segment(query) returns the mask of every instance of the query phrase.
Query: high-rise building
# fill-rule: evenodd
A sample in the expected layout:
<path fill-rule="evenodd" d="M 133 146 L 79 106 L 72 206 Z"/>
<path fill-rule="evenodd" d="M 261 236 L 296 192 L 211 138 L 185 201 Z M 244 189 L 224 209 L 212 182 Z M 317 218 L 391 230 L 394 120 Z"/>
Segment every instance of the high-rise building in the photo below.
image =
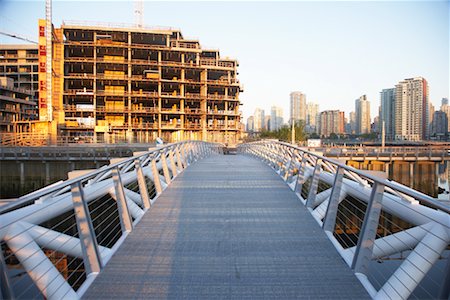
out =
<path fill-rule="evenodd" d="M 280 107 L 276 106 L 272 106 L 271 108 L 270 125 L 270 129 L 271 131 L 275 131 L 281 128 L 283 124 L 284 120 L 283 119 L 283 109 Z"/>
<path fill-rule="evenodd" d="M 254 124 L 253 128 L 255 132 L 259 132 L 263 130 L 264 128 L 265 113 L 263 109 L 257 108 L 256 108 L 253 115 L 254 119 Z"/>
<path fill-rule="evenodd" d="M 38 98 L 38 45 L 6 45 L 0 45 L 0 77 L 7 77 L 13 79 L 15 87 L 31 91 L 32 94 L 29 100 L 37 102 Z"/>
<path fill-rule="evenodd" d="M 344 112 L 342 112 L 338 110 L 327 110 L 329 111 L 324 111 L 320 113 L 320 135 L 324 137 L 328 137 L 331 133 L 338 134 L 343 134 L 344 132 Z"/>
<path fill-rule="evenodd" d="M 442 98 L 441 103 L 443 105 L 448 105 L 449 103 L 448 98 Z"/>
<path fill-rule="evenodd" d="M 290 121 L 301 121 L 306 122 L 306 94 L 303 93 L 298 91 L 295 91 L 290 93 Z"/>
<path fill-rule="evenodd" d="M 370 109 L 370 103 L 367 99 L 367 95 L 362 95 L 360 98 L 355 100 L 355 106 L 356 130 L 356 134 L 365 134 L 369 133 L 371 128 Z"/>
<path fill-rule="evenodd" d="M 312 102 L 307 102 L 306 107 L 306 124 L 305 128 L 306 132 L 311 133 L 316 132 L 318 131 L 319 113 L 319 104 Z"/>
<path fill-rule="evenodd" d="M 373 122 L 372 124 L 371 122 L 371 133 L 380 133 L 381 130 L 379 122 L 379 116 L 375 116 Z"/>
<path fill-rule="evenodd" d="M 447 117 L 448 123 L 447 128 L 449 132 L 450 130 L 450 104 L 449 106 L 448 101 L 445 101 L 443 100 L 447 98 L 443 98 L 441 108 L 440 110 L 445 113 L 446 117 Z"/>
<path fill-rule="evenodd" d="M 264 125 L 263 129 L 269 131 L 273 130 L 271 128 L 271 116 L 269 115 L 265 115 L 264 120 Z"/>
<path fill-rule="evenodd" d="M 349 122 L 350 132 L 347 133 L 351 134 L 355 134 L 356 132 L 356 113 L 352 111 L 352 112 L 349 113 Z"/>
<path fill-rule="evenodd" d="M 254 118 L 255 117 L 251 116 L 247 118 L 247 129 L 246 127 L 247 132 L 254 132 Z"/>
<path fill-rule="evenodd" d="M 26 48 L 0 46 L 0 74 L 13 77 L 18 87 L 30 86 L 32 91 L 40 90 L 42 95 L 36 96 L 39 107 L 39 120 L 50 121 L 52 130 L 65 137 L 85 136 L 99 142 L 111 142 L 122 140 L 137 142 L 149 142 L 159 137 L 169 142 L 190 139 L 236 144 L 241 134 L 239 103 L 240 85 L 237 75 L 238 62 L 234 59 L 222 58 L 218 50 L 202 48 L 198 40 L 185 39 L 180 31 L 172 28 L 154 28 L 75 23 L 65 22 L 59 29 L 54 27 L 52 49 L 46 49 L 46 44 L 40 42 L 46 38 L 45 27 L 39 22 L 39 45 Z M 45 65 L 51 52 L 53 79 L 51 87 L 47 88 Z"/>
<path fill-rule="evenodd" d="M 429 89 L 427 81 L 421 77 L 416 77 L 403 80 L 396 85 L 395 114 L 395 140 L 403 140 L 417 141 L 429 139 Z"/>
<path fill-rule="evenodd" d="M 32 91 L 21 88 L 15 87 L 15 83 L 12 78 L 0 77 L 0 133 L 19 133 L 28 125 L 26 121 L 35 120 L 37 115 L 36 110 L 36 101 L 31 100 L 34 93 Z"/>
<path fill-rule="evenodd" d="M 383 89 L 380 93 L 381 102 L 380 121 L 380 133 L 383 126 L 383 121 L 384 123 L 385 136 L 386 140 L 393 140 L 395 136 L 395 101 L 396 95 L 395 88 L 391 88 L 387 89 Z"/>
<path fill-rule="evenodd" d="M 435 111 L 434 114 L 432 123 L 431 128 L 431 136 L 435 139 L 442 140 L 446 140 L 446 139 L 448 135 L 448 118 L 446 113 L 442 111 Z"/>

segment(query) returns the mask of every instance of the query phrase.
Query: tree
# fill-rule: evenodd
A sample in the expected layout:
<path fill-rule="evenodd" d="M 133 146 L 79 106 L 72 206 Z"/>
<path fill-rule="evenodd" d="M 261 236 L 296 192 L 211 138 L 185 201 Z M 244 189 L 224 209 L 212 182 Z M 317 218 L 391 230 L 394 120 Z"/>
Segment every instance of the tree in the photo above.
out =
<path fill-rule="evenodd" d="M 329 135 L 329 139 L 338 139 L 338 135 L 336 133 L 332 133 Z"/>
<path fill-rule="evenodd" d="M 270 138 L 277 139 L 281 141 L 289 142 L 291 141 L 291 137 L 292 131 L 291 126 L 287 125 L 284 125 L 279 129 L 275 131 L 265 131 L 261 132 L 260 137 L 263 138 Z M 302 141 L 306 140 L 305 126 L 303 121 L 296 121 L 295 124 L 295 140 L 298 141 Z"/>

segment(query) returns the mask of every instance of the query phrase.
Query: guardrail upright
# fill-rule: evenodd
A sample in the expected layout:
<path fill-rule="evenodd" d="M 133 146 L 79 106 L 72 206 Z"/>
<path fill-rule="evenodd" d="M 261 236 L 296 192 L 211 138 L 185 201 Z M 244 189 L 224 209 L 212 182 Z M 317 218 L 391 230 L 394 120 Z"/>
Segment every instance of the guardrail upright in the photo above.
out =
<path fill-rule="evenodd" d="M 295 183 L 294 192 L 299 193 L 301 193 L 303 186 L 306 180 L 306 166 L 307 162 L 306 153 L 302 151 L 301 158 L 298 170 L 298 175 Z"/>
<path fill-rule="evenodd" d="M 312 208 L 316 198 L 318 188 L 319 180 L 319 174 L 321 173 L 322 163 L 322 159 L 318 158 L 317 158 L 315 163 L 314 170 L 312 174 L 312 181 L 310 186 L 306 203 L 307 207 Z"/>
<path fill-rule="evenodd" d="M 71 184 L 71 191 L 74 210 L 78 231 L 80 238 L 84 264 L 88 276 L 94 273 L 99 273 L 102 267 L 102 261 L 99 253 L 97 241 L 86 199 L 85 199 L 81 182 L 78 181 Z"/>

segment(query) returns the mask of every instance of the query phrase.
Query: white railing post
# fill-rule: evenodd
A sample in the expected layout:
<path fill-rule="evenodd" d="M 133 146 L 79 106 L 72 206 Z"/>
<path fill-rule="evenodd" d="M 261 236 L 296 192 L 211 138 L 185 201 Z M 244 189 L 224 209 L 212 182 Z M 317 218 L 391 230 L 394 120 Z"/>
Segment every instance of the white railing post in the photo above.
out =
<path fill-rule="evenodd" d="M 160 155 L 160 159 L 162 167 L 165 180 L 167 185 L 170 184 L 171 180 L 170 174 L 168 168 L 166 157 L 166 154 L 163 152 L 161 152 Z"/>
<path fill-rule="evenodd" d="M 287 166 L 285 169 L 285 172 L 283 177 L 285 182 L 286 181 L 287 181 L 289 177 L 291 167 L 293 164 L 293 162 L 295 154 L 295 150 L 290 152 L 287 149 L 288 154 L 290 154 L 290 158 L 288 158 L 288 162 L 286 162 Z"/>
<path fill-rule="evenodd" d="M 182 160 L 180 152 L 178 146 L 175 150 L 175 153 L 177 161 L 177 165 L 179 166 L 181 172 L 185 167 L 186 167 L 185 162 Z"/>
<path fill-rule="evenodd" d="M 151 169 L 153 177 L 153 181 L 155 186 L 156 191 L 158 195 L 161 194 L 163 189 L 162 188 L 160 177 L 159 177 L 160 175 L 158 171 L 156 163 L 156 159 L 153 159 L 151 163 Z"/>
<path fill-rule="evenodd" d="M 332 189 L 328 204 L 328 208 L 327 208 L 323 223 L 323 231 L 333 232 L 335 227 L 336 219 L 341 191 L 343 181 L 344 169 L 340 167 L 338 167 L 336 172 Z"/>
<path fill-rule="evenodd" d="M 308 196 L 306 203 L 307 207 L 313 207 L 317 193 L 319 180 L 319 176 L 321 171 L 322 159 L 318 158 L 315 165 L 312 177 L 311 185 L 310 186 Z"/>
<path fill-rule="evenodd" d="M 189 159 L 186 152 L 186 148 L 188 147 L 188 144 L 183 144 L 181 147 L 181 157 L 183 160 L 184 167 L 187 168 L 189 165 Z"/>
<path fill-rule="evenodd" d="M 374 182 L 365 214 L 364 220 L 360 232 L 351 268 L 352 267 L 356 273 L 368 274 L 368 265 L 372 258 L 372 253 L 380 216 L 384 189 L 384 185 L 378 182 Z"/>
<path fill-rule="evenodd" d="M 99 273 L 102 267 L 101 257 L 98 248 L 98 246 L 92 221 L 84 195 L 81 182 L 77 181 L 71 185 L 71 191 L 74 210 L 82 252 L 85 268 L 87 274 L 95 273 Z"/>
<path fill-rule="evenodd" d="M 302 154 L 302 157 L 298 171 L 298 173 L 296 182 L 294 190 L 294 192 L 301 194 L 302 189 L 305 181 L 305 177 L 306 161 L 307 163 L 306 155 L 307 155 L 304 151 Z"/>
<path fill-rule="evenodd" d="M 142 169 L 140 160 L 136 158 L 135 163 L 135 168 L 137 176 L 137 179 L 139 187 L 140 195 L 143 203 L 144 209 L 149 209 L 151 205 L 150 199 L 144 174 Z"/>
<path fill-rule="evenodd" d="M 120 222 L 121 224 L 122 232 L 131 232 L 133 228 L 132 221 L 128 208 L 125 194 L 123 185 L 121 180 L 119 168 L 117 167 L 112 169 L 112 176 L 114 184 L 114 188 L 117 206 L 118 208 Z"/>
<path fill-rule="evenodd" d="M 176 166 L 173 154 L 173 149 L 170 149 L 169 152 L 169 159 L 172 171 L 173 177 L 174 177 L 178 174 L 178 170 Z"/>

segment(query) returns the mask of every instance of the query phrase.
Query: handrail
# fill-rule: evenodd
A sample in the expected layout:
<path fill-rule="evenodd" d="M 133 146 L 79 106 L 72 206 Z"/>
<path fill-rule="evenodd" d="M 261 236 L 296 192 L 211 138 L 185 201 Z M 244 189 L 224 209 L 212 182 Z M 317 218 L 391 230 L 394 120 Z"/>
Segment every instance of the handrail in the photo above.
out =
<path fill-rule="evenodd" d="M 71 185 L 76 182 L 82 181 L 93 176 L 95 176 L 106 171 L 111 170 L 121 165 L 131 162 L 135 160 L 149 155 L 149 153 L 158 153 L 171 147 L 177 144 L 169 144 L 164 146 L 140 155 L 127 158 L 122 161 L 111 164 L 105 169 L 99 169 L 92 171 L 87 174 L 71 179 L 69 179 L 58 184 L 49 189 L 42 190 L 37 193 L 31 193 L 20 197 L 14 202 L 4 206 L 0 206 L 0 215 L 8 211 L 10 211 L 18 207 L 28 204 L 29 202 L 48 194 L 59 190 Z M 177 145 L 182 145 L 189 142 L 181 142 Z"/>
<path fill-rule="evenodd" d="M 178 174 L 195 161 L 220 151 L 222 145 L 198 141 L 186 141 L 167 145 L 136 153 L 132 157 L 113 159 L 110 164 L 95 170 L 74 171 L 69 174 L 69 179 L 49 186 L 19 198 L 13 202 L 0 207 L 0 240 L 2 251 L 0 258 L 0 274 L 2 279 L 19 282 L 25 278 L 32 280 L 42 295 L 47 299 L 80 298 L 126 237 L 164 190 Z M 14 290 L 12 285 L 0 283 L 0 295 L 12 295 L 16 292 L 20 293 L 17 298 L 26 297 L 26 290 Z M 18 262 L 27 275 L 16 277 L 9 275 L 6 262 L 14 265 Z M 69 265 L 77 265 L 76 269 L 69 270 Z M 57 264 L 62 259 L 66 260 L 66 264 Z"/>
<path fill-rule="evenodd" d="M 293 145 L 288 143 L 282 142 L 276 142 L 282 145 L 300 151 L 307 153 L 307 154 L 328 162 L 332 163 L 332 164 L 351 172 L 367 178 L 375 182 L 381 183 L 385 186 L 398 190 L 402 193 L 418 199 L 431 206 L 438 209 L 450 214 L 450 207 L 437 201 L 433 198 L 427 195 L 420 192 L 404 186 L 397 183 L 394 183 L 386 179 L 383 179 L 363 170 L 360 170 L 324 156 L 320 155 L 314 153 Z"/>
<path fill-rule="evenodd" d="M 332 243 L 373 299 L 406 299 L 410 297 L 448 299 L 450 292 L 448 285 L 450 274 L 450 230 L 450 207 L 422 193 L 387 179 L 384 172 L 358 170 L 339 161 L 290 144 L 272 140 L 265 140 L 238 145 L 238 151 L 262 160 L 275 170 L 295 193 L 324 231 Z M 393 274 L 380 267 L 379 262 L 388 261 L 402 259 L 401 264 L 390 265 L 395 268 Z M 428 286 L 433 282 L 433 287 Z"/>

